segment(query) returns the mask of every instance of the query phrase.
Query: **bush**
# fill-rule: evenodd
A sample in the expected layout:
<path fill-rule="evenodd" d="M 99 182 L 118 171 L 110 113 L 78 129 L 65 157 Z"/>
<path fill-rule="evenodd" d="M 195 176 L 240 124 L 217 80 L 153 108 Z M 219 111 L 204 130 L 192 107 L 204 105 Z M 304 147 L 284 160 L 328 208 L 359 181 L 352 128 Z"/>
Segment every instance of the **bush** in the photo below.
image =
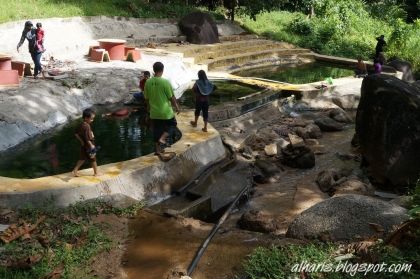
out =
<path fill-rule="evenodd" d="M 313 32 L 313 28 L 310 20 L 301 14 L 297 14 L 294 19 L 290 23 L 288 26 L 289 26 L 290 30 L 296 34 L 301 35 L 308 35 L 312 33 Z"/>

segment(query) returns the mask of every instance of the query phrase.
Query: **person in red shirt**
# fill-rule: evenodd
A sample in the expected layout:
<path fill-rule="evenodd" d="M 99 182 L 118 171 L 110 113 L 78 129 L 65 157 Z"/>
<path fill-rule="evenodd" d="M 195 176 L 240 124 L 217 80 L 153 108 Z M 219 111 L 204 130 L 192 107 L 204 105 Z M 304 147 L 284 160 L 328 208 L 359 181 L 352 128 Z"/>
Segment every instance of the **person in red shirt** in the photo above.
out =
<path fill-rule="evenodd" d="M 142 78 L 140 80 L 139 87 L 141 92 L 144 92 L 144 89 L 146 81 L 150 78 L 150 72 L 148 71 L 144 71 L 143 74 Z"/>
<path fill-rule="evenodd" d="M 139 86 L 140 92 L 136 93 L 133 94 L 134 99 L 139 102 L 144 100 L 144 94 L 143 94 L 145 86 L 146 81 L 150 78 L 150 72 L 148 71 L 144 71 L 139 83 Z"/>
<path fill-rule="evenodd" d="M 39 52 L 45 52 L 44 43 L 44 31 L 42 27 L 42 23 L 38 22 L 36 25 L 37 29 L 36 30 L 36 47 Z"/>

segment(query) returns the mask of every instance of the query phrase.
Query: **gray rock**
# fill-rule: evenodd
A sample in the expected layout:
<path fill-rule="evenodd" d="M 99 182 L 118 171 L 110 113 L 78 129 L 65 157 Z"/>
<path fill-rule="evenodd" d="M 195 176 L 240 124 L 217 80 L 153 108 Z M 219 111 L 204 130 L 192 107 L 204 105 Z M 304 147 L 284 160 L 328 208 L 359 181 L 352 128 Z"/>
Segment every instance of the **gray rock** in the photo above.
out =
<path fill-rule="evenodd" d="M 274 218 L 269 214 L 265 212 L 255 210 L 251 210 L 244 213 L 241 217 L 238 222 L 239 227 L 242 229 L 259 232 L 269 233 L 277 230 L 277 225 Z"/>
<path fill-rule="evenodd" d="M 387 65 L 390 66 L 403 73 L 402 80 L 409 82 L 413 82 L 414 80 L 414 76 L 412 70 L 412 66 L 409 62 L 398 59 L 394 59 L 394 60 L 388 62 Z"/>
<path fill-rule="evenodd" d="M 399 206 L 377 199 L 365 196 L 364 195 L 345 195 L 331 198 L 321 202 L 303 212 L 291 223 L 286 234 L 287 237 L 302 239 L 314 239 L 321 238 L 327 235 L 333 240 L 350 240 L 358 238 L 367 238 L 379 234 L 371 224 L 376 224 L 382 227 L 384 234 L 388 234 L 395 226 L 400 224 L 408 219 L 407 210 Z"/>
<path fill-rule="evenodd" d="M 332 131 L 339 131 L 343 130 L 344 126 L 343 124 L 336 121 L 328 117 L 323 117 L 315 120 L 315 124 L 318 125 L 322 132 L 323 131 L 327 132 Z"/>
<path fill-rule="evenodd" d="M 208 14 L 201 12 L 194 12 L 187 15 L 182 18 L 179 24 L 180 29 L 184 35 L 186 35 L 188 42 L 195 44 L 210 44 L 219 43 L 218 32 L 217 26 L 213 18 Z"/>
<path fill-rule="evenodd" d="M 333 119 L 338 122 L 345 123 L 352 123 L 353 121 L 353 119 L 349 116 L 347 112 L 340 108 L 336 108 L 338 109 L 333 109 L 329 111 L 329 117 Z"/>
<path fill-rule="evenodd" d="M 420 171 L 420 115 L 419 111 L 420 103 L 420 89 L 390 75 L 370 75 L 363 80 L 361 92 L 361 100 L 357 111 L 356 124 L 356 131 L 362 157 L 362 161 L 374 183 L 384 189 L 405 191 L 407 183 L 417 181 Z"/>
<path fill-rule="evenodd" d="M 268 156 L 272 156 L 277 155 L 278 150 L 277 148 L 277 144 L 273 143 L 273 144 L 266 145 L 264 149 L 266 155 Z"/>
<path fill-rule="evenodd" d="M 331 191 L 336 184 L 336 181 L 341 178 L 341 176 L 338 171 L 339 170 L 333 169 L 329 169 L 331 170 L 325 170 L 320 172 L 317 177 L 316 182 L 318 185 L 321 191 L 326 192 L 327 192 Z"/>
<path fill-rule="evenodd" d="M 293 147 L 300 147 L 305 146 L 304 140 L 300 137 L 292 134 L 289 134 L 288 137 L 290 141 L 290 145 Z"/>
<path fill-rule="evenodd" d="M 286 165 L 290 167 L 304 169 L 311 168 L 315 166 L 315 156 L 313 151 L 309 148 L 305 146 L 301 146 L 295 147 L 290 144 L 286 148 L 282 149 L 282 155 L 281 162 Z"/>
<path fill-rule="evenodd" d="M 322 137 L 322 133 L 320 128 L 316 125 L 314 124 L 310 124 L 305 127 L 296 127 L 295 130 L 296 134 L 302 138 L 305 139 L 317 139 Z"/>
<path fill-rule="evenodd" d="M 276 139 L 277 149 L 277 150 L 281 150 L 281 149 L 286 147 L 286 146 L 290 144 L 291 143 L 286 140 L 282 138 L 281 138 L 277 140 Z"/>
<path fill-rule="evenodd" d="M 374 194 L 374 189 L 372 185 L 371 184 L 367 184 L 357 179 L 353 178 L 349 179 L 347 179 L 347 180 L 334 187 L 334 196 L 336 195 L 349 194 L 372 195 Z"/>
<path fill-rule="evenodd" d="M 344 95 L 341 95 L 333 96 L 332 101 L 335 104 L 339 107 L 343 109 L 356 109 L 358 106 L 360 100 L 360 96 L 353 94 L 348 94 Z"/>
<path fill-rule="evenodd" d="M 255 165 L 260 169 L 263 174 L 263 175 L 268 176 L 268 177 L 273 176 L 280 172 L 280 169 L 272 162 L 265 160 L 258 159 L 255 161 Z"/>

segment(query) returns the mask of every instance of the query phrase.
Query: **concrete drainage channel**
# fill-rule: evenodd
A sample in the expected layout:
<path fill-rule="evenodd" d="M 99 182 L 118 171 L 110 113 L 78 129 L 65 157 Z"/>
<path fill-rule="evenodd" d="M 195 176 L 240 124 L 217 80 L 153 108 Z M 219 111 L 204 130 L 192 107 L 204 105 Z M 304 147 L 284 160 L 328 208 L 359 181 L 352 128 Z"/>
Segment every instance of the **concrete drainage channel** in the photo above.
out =
<path fill-rule="evenodd" d="M 206 169 L 195 179 L 173 194 L 173 196 L 162 202 L 148 208 L 148 211 L 155 213 L 178 217 L 178 216 L 192 218 L 207 222 L 214 223 L 214 226 L 197 251 L 187 270 L 187 275 L 191 276 L 210 242 L 231 212 L 240 202 L 248 199 L 252 185 L 252 170 L 249 163 L 237 160 L 233 152 L 226 150 L 226 157 L 210 166 Z"/>

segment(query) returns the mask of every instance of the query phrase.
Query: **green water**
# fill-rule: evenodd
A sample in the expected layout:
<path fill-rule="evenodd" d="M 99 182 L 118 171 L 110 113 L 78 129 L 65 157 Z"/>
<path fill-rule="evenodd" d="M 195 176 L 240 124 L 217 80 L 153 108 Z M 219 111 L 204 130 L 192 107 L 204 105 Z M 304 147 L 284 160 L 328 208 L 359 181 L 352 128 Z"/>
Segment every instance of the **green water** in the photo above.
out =
<path fill-rule="evenodd" d="M 328 77 L 332 77 L 333 79 L 342 77 L 351 76 L 354 74 L 354 70 L 338 67 L 340 66 L 324 63 L 316 62 L 300 65 L 288 65 L 264 67 L 236 72 L 235 75 L 246 77 L 255 77 L 295 84 L 299 84 L 310 83 L 324 80 Z"/>
<path fill-rule="evenodd" d="M 80 124 L 82 120 L 78 119 L 68 124 L 56 129 L 47 135 L 38 136 L 14 148 L 10 151 L 0 153 L 0 176 L 20 178 L 32 178 L 72 171 L 79 157 L 80 151 L 80 146 L 74 135 L 75 130 Z M 145 115 L 144 110 L 133 111 L 130 116 L 123 119 L 121 119 L 100 115 L 114 110 L 104 107 L 95 109 L 97 113 L 94 121 L 92 124 L 92 129 L 94 133 L 96 145 L 101 147 L 97 154 L 97 161 L 99 165 L 126 160 L 152 153 L 154 148 L 152 134 L 148 128 L 144 127 L 140 127 L 139 122 Z M 91 167 L 86 162 L 85 167 Z"/>
<path fill-rule="evenodd" d="M 261 89 L 257 87 L 244 84 L 232 81 L 214 81 L 213 84 L 217 85 L 217 89 L 210 96 L 209 100 L 210 106 L 214 106 L 220 104 L 237 101 L 238 98 L 260 91 Z M 190 90 L 186 90 L 178 101 L 182 106 L 189 108 L 194 108 L 195 106 L 193 101 L 194 93 L 192 89 L 188 89 Z"/>

